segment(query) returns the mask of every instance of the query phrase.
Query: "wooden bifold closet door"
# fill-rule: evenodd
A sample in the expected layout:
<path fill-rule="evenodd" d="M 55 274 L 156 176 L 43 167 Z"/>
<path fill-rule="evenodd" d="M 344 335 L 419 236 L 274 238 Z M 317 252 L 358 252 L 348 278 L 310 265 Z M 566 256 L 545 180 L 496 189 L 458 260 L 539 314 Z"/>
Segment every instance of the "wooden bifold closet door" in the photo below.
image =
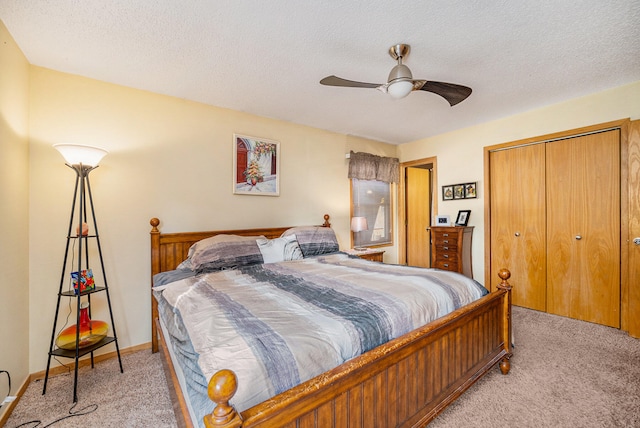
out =
<path fill-rule="evenodd" d="M 545 153 L 545 144 L 537 144 L 491 152 L 491 175 L 490 179 L 491 205 L 491 250 L 492 270 L 508 267 L 511 272 L 511 284 L 527 284 L 527 286 L 514 287 L 512 291 L 512 301 L 514 305 L 521 306 L 546 312 L 546 238 Z M 492 275 L 492 290 L 496 287 L 500 280 L 497 276 Z"/>
<path fill-rule="evenodd" d="M 620 328 L 620 130 L 615 130 L 498 150 L 490 152 L 491 232 L 491 265 L 494 270 L 508 266 L 512 273 L 513 293 L 513 304 L 560 315 Z"/>
<path fill-rule="evenodd" d="M 620 130 L 604 132 L 548 143 L 546 149 L 547 171 L 546 177 L 547 189 L 547 312 L 620 328 Z"/>

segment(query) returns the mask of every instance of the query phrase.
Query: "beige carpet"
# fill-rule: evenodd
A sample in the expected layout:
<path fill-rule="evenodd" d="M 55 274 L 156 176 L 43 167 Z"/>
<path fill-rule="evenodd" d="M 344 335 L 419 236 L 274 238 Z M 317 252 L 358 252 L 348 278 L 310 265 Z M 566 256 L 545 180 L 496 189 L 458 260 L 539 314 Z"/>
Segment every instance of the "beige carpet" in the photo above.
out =
<path fill-rule="evenodd" d="M 43 381 L 38 380 L 31 383 L 6 423 L 6 427 L 14 428 L 31 421 L 42 421 L 38 428 L 43 428 L 50 425 L 54 428 L 72 427 L 93 428 L 111 427 L 128 428 L 146 427 L 165 428 L 177 426 L 171 405 L 159 354 L 152 354 L 150 349 L 122 356 L 124 373 L 120 373 L 117 358 L 97 363 L 93 369 L 88 366 L 79 368 L 78 389 L 78 403 L 72 411 L 79 415 L 70 417 L 69 411 L 73 405 L 73 372 L 49 378 L 46 395 L 42 395 Z M 30 428 L 36 428 L 36 423 L 30 423 L 22 426 Z M 53 422 L 66 417 L 58 422 Z"/>
<path fill-rule="evenodd" d="M 640 427 L 640 340 L 633 339 L 620 330 L 514 307 L 514 325 L 516 345 L 510 374 L 503 376 L 496 367 L 477 383 L 433 422 L 429 428 L 457 427 L 478 428 L 503 426 L 521 427 Z M 124 374 L 119 373 L 116 359 L 97 364 L 95 369 L 82 368 L 79 380 L 79 401 L 75 411 L 97 405 L 92 413 L 68 418 L 51 425 L 55 427 L 176 427 L 158 354 L 152 355 L 149 350 L 123 356 Z M 72 403 L 73 375 L 61 375 L 51 380 L 46 395 L 42 395 L 42 381 L 32 382 L 8 421 L 7 427 L 14 428 L 28 421 L 42 420 L 41 428 L 60 418 L 67 416 Z M 34 424 L 23 425 L 33 428 Z"/>

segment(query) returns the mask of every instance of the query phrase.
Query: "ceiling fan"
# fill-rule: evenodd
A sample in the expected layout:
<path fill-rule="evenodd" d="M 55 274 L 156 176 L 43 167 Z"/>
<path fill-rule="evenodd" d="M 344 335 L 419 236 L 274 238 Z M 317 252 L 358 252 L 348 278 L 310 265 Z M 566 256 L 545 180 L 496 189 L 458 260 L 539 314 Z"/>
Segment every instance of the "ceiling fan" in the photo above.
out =
<path fill-rule="evenodd" d="M 453 106 L 465 100 L 471 93 L 472 89 L 468 87 L 451 83 L 423 80 L 414 80 L 410 69 L 401 62 L 409 54 L 410 46 L 406 44 L 397 44 L 389 48 L 389 55 L 399 63 L 390 72 L 387 83 L 383 84 L 367 83 L 348 80 L 332 75 L 324 78 L 319 82 L 324 85 L 331 86 L 365 88 L 374 88 L 379 90 L 384 93 L 388 93 L 392 97 L 398 99 L 406 97 L 412 91 L 420 90 L 434 93 L 443 97 Z"/>

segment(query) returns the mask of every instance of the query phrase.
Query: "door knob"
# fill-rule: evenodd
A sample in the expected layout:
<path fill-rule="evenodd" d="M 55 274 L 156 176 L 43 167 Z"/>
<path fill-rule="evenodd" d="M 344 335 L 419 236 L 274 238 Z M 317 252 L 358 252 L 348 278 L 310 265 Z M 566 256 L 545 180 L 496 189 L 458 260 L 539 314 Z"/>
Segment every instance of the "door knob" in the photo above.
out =
<path fill-rule="evenodd" d="M 519 231 L 518 233 L 517 231 L 515 234 L 516 237 L 519 237 L 520 235 Z"/>
<path fill-rule="evenodd" d="M 635 239 L 634 237 L 633 243 L 638 246 L 640 246 L 640 237 L 636 237 Z"/>
<path fill-rule="evenodd" d="M 577 240 L 581 240 L 582 238 L 582 236 L 580 235 L 576 235 L 575 239 Z"/>

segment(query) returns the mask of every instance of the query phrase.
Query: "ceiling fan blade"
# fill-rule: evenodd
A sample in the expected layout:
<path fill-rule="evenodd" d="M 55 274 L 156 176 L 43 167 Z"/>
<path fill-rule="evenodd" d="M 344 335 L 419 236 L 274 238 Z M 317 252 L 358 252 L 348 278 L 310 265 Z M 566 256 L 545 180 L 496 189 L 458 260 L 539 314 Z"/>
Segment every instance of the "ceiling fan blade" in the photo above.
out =
<path fill-rule="evenodd" d="M 453 106 L 463 101 L 472 93 L 472 89 L 468 87 L 456 84 L 433 81 L 426 81 L 424 85 L 417 89 L 434 93 L 443 97 Z"/>
<path fill-rule="evenodd" d="M 361 82 L 353 81 L 337 77 L 337 76 L 332 75 L 322 79 L 319 84 L 330 86 L 349 87 L 372 88 L 377 88 L 381 84 L 377 84 Z"/>

